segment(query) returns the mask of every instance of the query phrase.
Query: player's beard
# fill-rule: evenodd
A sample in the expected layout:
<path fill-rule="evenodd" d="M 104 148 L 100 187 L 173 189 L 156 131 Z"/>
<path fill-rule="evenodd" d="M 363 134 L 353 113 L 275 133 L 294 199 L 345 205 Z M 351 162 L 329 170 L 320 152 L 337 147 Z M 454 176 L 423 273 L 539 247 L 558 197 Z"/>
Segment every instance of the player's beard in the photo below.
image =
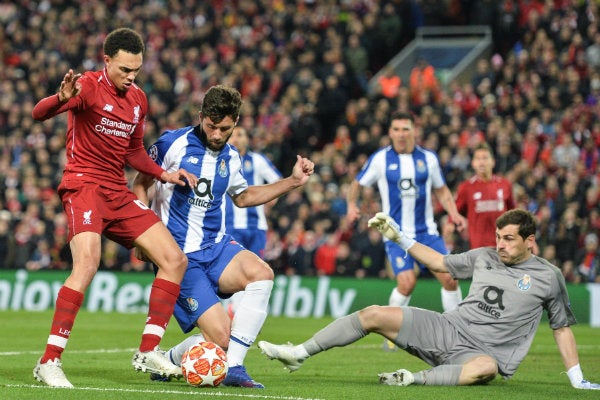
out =
<path fill-rule="evenodd" d="M 227 142 L 225 141 L 216 141 L 212 140 L 212 141 L 207 140 L 206 146 L 211 150 L 217 152 L 222 150 Z"/>

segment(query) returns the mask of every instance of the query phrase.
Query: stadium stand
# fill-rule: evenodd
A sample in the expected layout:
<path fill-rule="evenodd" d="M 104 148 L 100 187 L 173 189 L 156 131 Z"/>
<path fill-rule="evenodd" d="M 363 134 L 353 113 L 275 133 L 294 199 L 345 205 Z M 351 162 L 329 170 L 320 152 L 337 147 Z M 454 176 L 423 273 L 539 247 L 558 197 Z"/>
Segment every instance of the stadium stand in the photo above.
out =
<path fill-rule="evenodd" d="M 324 245 L 341 248 L 331 273 L 359 276 L 385 276 L 380 239 L 367 230 L 366 221 L 375 211 L 371 202 L 363 201 L 363 218 L 353 227 L 345 223 L 345 195 L 347 186 L 370 151 L 388 143 L 385 132 L 391 110 L 407 110 L 417 114 L 422 146 L 438 151 L 451 190 L 469 176 L 470 142 L 465 132 L 469 120 L 496 152 L 497 170 L 511 180 L 518 205 L 533 212 L 540 221 L 539 252 L 562 268 L 568 280 L 575 280 L 579 264 L 577 257 L 587 234 L 600 235 L 600 152 L 600 15 L 597 1 L 434 0 L 365 0 L 157 1 L 46 0 L 22 2 L 0 1 L 0 150 L 0 268 L 68 269 L 69 255 L 63 211 L 55 191 L 62 173 L 66 117 L 35 124 L 31 116 L 32 104 L 55 91 L 69 66 L 79 71 L 102 68 L 101 41 L 110 30 L 124 25 L 138 30 L 146 40 L 145 63 L 139 81 L 148 94 L 150 107 L 146 138 L 152 142 L 164 129 L 194 123 L 205 89 L 216 83 L 231 84 L 242 92 L 245 102 L 240 123 L 252 134 L 252 147 L 268 155 L 285 175 L 290 169 L 294 153 L 309 155 L 317 164 L 319 173 L 302 193 L 292 193 L 267 211 L 271 228 L 266 256 L 277 273 L 317 274 L 311 256 Z M 490 25 L 494 42 L 493 55 L 481 58 L 470 82 L 445 84 L 433 93 L 420 92 L 418 105 L 408 79 L 401 82 L 394 95 L 367 94 L 367 82 L 412 40 L 418 26 Z M 106 241 L 101 268 L 140 271 L 150 268 L 125 250 Z M 463 237 L 455 237 L 456 243 L 464 243 Z"/>

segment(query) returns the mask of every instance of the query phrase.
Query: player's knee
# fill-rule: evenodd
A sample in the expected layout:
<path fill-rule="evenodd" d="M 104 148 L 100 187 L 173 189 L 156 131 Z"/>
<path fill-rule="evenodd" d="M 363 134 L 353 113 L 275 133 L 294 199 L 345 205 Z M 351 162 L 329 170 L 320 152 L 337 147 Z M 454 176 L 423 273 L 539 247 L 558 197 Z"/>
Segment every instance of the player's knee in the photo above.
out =
<path fill-rule="evenodd" d="M 486 383 L 494 379 L 498 373 L 498 369 L 497 362 L 492 358 L 487 356 L 483 356 L 477 358 L 474 362 L 474 366 L 475 376 L 473 377 L 474 383 Z"/>
<path fill-rule="evenodd" d="M 187 267 L 188 261 L 187 256 L 178 247 L 177 250 L 170 251 L 167 255 L 166 260 L 165 267 L 169 269 L 178 270 L 183 270 Z"/>
<path fill-rule="evenodd" d="M 260 261 L 247 270 L 248 278 L 248 283 L 252 282 L 263 281 L 274 281 L 274 273 L 271 267 L 267 263 L 262 260 L 258 260 Z"/>
<path fill-rule="evenodd" d="M 385 311 L 386 307 L 378 305 L 372 305 L 363 309 L 358 312 L 360 321 L 362 326 L 365 330 L 369 332 L 378 331 L 381 329 L 382 321 L 386 318 Z"/>

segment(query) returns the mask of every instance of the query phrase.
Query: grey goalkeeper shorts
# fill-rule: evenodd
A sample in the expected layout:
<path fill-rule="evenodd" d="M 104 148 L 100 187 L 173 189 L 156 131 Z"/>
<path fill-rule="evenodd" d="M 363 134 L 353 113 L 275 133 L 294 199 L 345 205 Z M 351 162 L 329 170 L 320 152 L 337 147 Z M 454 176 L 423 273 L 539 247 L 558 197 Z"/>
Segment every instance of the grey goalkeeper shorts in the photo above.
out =
<path fill-rule="evenodd" d="M 463 335 L 445 318 L 440 313 L 415 307 L 402 307 L 403 313 L 403 324 L 394 342 L 401 348 L 432 366 L 443 365 L 459 365 L 474 357 L 484 355 L 491 356 L 485 349 L 478 346 Z"/>

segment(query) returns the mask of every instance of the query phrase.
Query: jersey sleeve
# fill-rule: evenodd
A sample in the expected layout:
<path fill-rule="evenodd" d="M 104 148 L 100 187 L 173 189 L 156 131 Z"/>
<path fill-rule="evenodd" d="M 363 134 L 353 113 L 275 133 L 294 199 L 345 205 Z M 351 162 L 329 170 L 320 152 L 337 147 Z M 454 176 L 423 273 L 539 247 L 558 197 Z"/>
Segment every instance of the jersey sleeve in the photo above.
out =
<path fill-rule="evenodd" d="M 550 293 L 544 307 L 547 311 L 549 320 L 549 324 L 552 329 L 556 329 L 577 324 L 576 319 L 571 309 L 565 281 L 561 271 L 556 268 L 552 268 L 554 273 L 553 283 L 550 287 Z"/>
<path fill-rule="evenodd" d="M 482 257 L 488 249 L 484 248 L 479 248 L 458 254 L 449 254 L 444 256 L 444 263 L 450 274 L 455 279 L 468 279 L 472 278 L 476 267 L 481 263 L 486 264 Z"/>
<path fill-rule="evenodd" d="M 234 150 L 230 150 L 231 154 L 231 157 L 229 162 L 229 166 L 231 174 L 231 178 L 227 189 L 227 193 L 231 196 L 235 196 L 239 194 L 248 188 L 248 183 L 243 175 L 242 170 L 242 161 L 240 156 L 238 152 Z"/>
<path fill-rule="evenodd" d="M 268 158 L 263 155 L 259 154 L 255 154 L 255 169 L 259 170 L 260 176 L 264 182 L 271 183 L 275 182 L 281 179 L 282 175 L 272 162 Z"/>
<path fill-rule="evenodd" d="M 385 150 L 380 150 L 369 157 L 369 158 L 357 175 L 356 178 L 360 185 L 366 187 L 373 186 L 378 180 L 383 173 L 385 173 Z"/>
<path fill-rule="evenodd" d="M 143 139 L 145 127 L 145 111 L 144 111 L 140 122 L 136 127 L 132 136 L 130 142 L 126 157 L 127 163 L 138 171 L 154 177 L 155 178 L 160 180 L 160 177 L 163 171 L 159 164 L 153 163 L 146 150 L 143 143 Z"/>
<path fill-rule="evenodd" d="M 437 155 L 430 151 L 426 151 L 427 162 L 429 166 L 429 170 L 431 175 L 432 184 L 433 188 L 438 189 L 446 185 L 445 179 L 442 173 Z"/>
<path fill-rule="evenodd" d="M 32 111 L 32 117 L 38 121 L 43 121 L 70 110 L 75 110 L 75 111 L 84 109 L 89 99 L 94 99 L 96 96 L 96 85 L 92 84 L 90 77 L 86 74 L 83 75 L 78 81 L 81 86 L 81 91 L 77 96 L 73 97 L 64 103 L 60 103 L 57 93 L 42 99 L 35 105 Z"/>

